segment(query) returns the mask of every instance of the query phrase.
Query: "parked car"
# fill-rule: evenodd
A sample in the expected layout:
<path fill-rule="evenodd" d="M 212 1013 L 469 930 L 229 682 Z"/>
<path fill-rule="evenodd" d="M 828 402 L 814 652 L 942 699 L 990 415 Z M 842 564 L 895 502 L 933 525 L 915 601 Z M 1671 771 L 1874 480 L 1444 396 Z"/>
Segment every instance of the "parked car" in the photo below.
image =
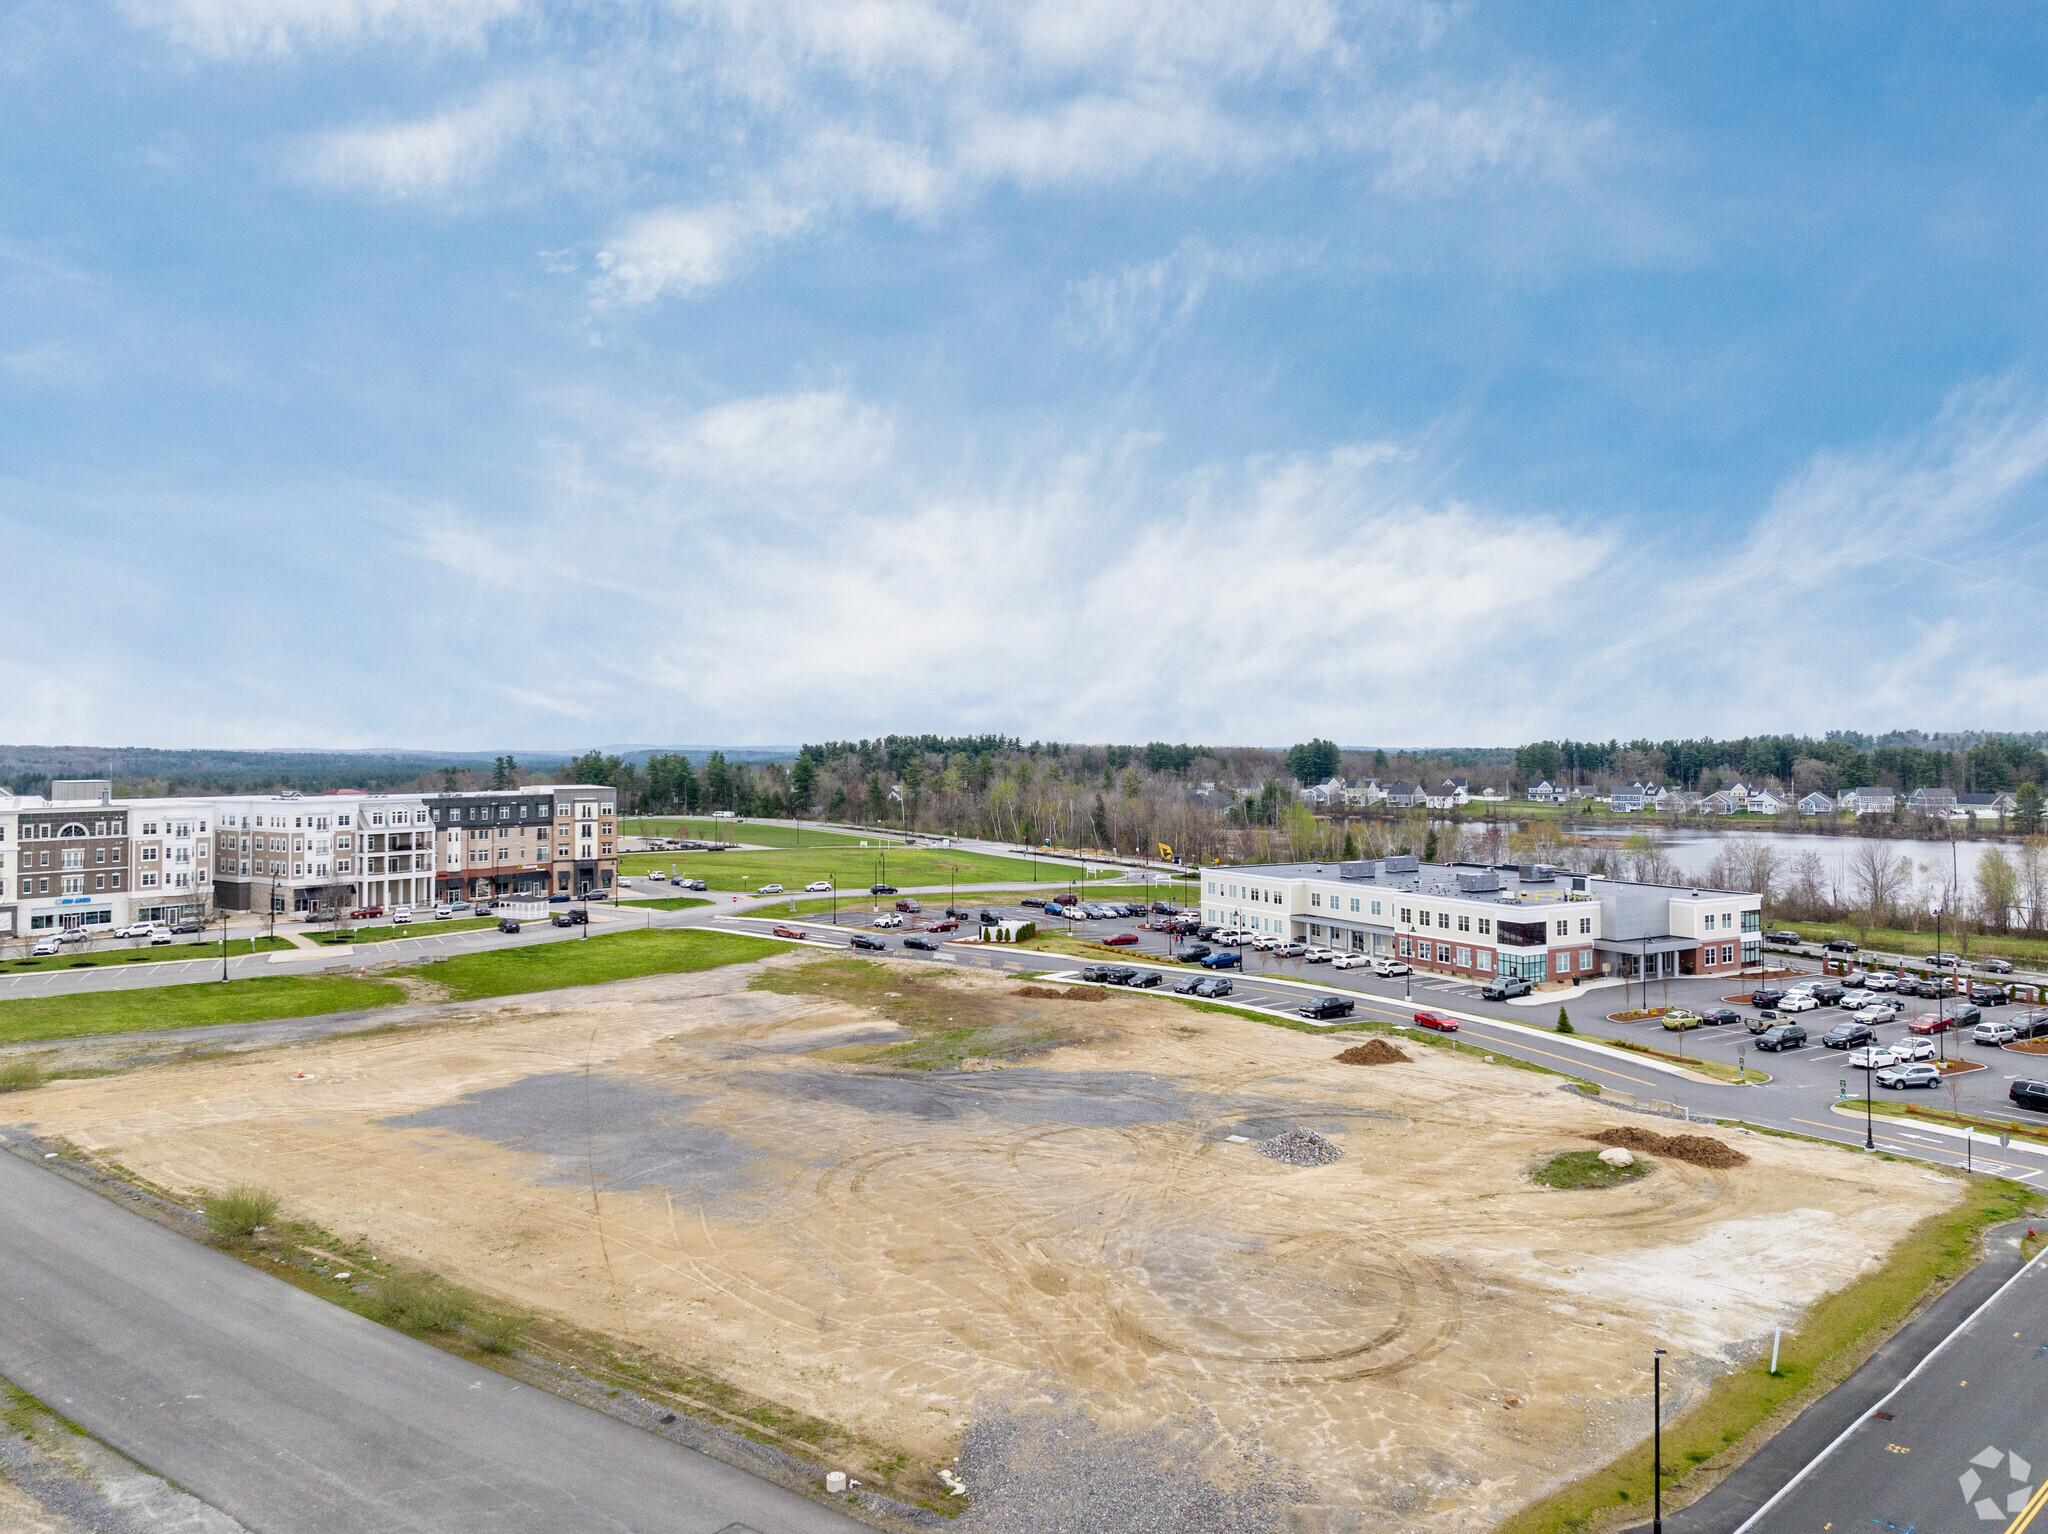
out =
<path fill-rule="evenodd" d="M 61 937 L 53 934 L 36 940 L 32 949 L 32 956 L 38 957 L 59 955 L 62 951 Z"/>
<path fill-rule="evenodd" d="M 1784 997 L 1784 991 L 1774 987 L 1758 987 L 1752 991 L 1749 999 L 1752 1006 L 1760 1009 L 1775 1008 Z"/>
<path fill-rule="evenodd" d="M 1355 1005 L 1353 1001 L 1335 996 L 1322 996 L 1314 999 L 1297 1008 L 1298 1015 L 1308 1019 L 1325 1020 L 1349 1016 L 1353 1012 Z"/>
<path fill-rule="evenodd" d="M 1783 997 L 1777 1004 L 1777 1010 L 1788 1013 L 1798 1013 L 1818 1009 L 1821 1004 L 1815 995 L 1809 992 L 1795 991 Z"/>
<path fill-rule="evenodd" d="M 1323 963 L 1332 962 L 1337 956 L 1335 950 L 1325 946 L 1310 946 L 1303 956 L 1306 963 Z"/>
<path fill-rule="evenodd" d="M 2004 1006 L 2010 1001 L 2009 994 L 2005 988 L 1997 985 L 1974 984 L 1969 987 L 1968 996 L 1970 1001 L 1981 1006 Z"/>
<path fill-rule="evenodd" d="M 885 913 L 876 917 L 871 925 L 876 928 L 893 929 L 903 927 L 903 919 L 900 915 L 893 913 Z"/>
<path fill-rule="evenodd" d="M 1412 1020 L 1415 1025 L 1446 1033 L 1459 1031 L 1456 1020 L 1443 1013 L 1431 1010 L 1420 1010 L 1412 1013 Z"/>
<path fill-rule="evenodd" d="M 1920 1035 L 1931 1035 L 1949 1031 L 1956 1026 L 1955 1019 L 1948 1016 L 1929 1014 L 1913 1018 L 1908 1024 L 1908 1032 Z"/>
<path fill-rule="evenodd" d="M 573 913 L 567 910 L 551 912 L 550 919 L 553 926 L 561 928 L 568 928 L 576 925 L 573 919 Z"/>
<path fill-rule="evenodd" d="M 700 878 L 674 881 L 678 886 L 695 891 L 705 891 L 708 887 L 706 881 Z"/>
<path fill-rule="evenodd" d="M 780 895 L 785 893 L 784 887 L 778 883 L 770 883 L 759 886 L 753 893 L 758 896 Z"/>
<path fill-rule="evenodd" d="M 173 936 L 170 929 L 159 926 L 152 931 L 148 939 L 148 946 L 167 946 L 173 942 Z"/>
<path fill-rule="evenodd" d="M 914 914 L 921 912 L 922 908 L 919 902 L 915 898 L 905 897 L 895 902 L 894 909 L 899 912 Z"/>
<path fill-rule="evenodd" d="M 1849 1051 L 1846 1058 L 1849 1066 L 1858 1069 L 1878 1069 L 1901 1063 L 1901 1057 L 1891 1048 L 1873 1043 L 1861 1048 Z"/>
<path fill-rule="evenodd" d="M 1373 960 L 1373 972 L 1377 977 L 1386 978 L 1409 975 L 1413 972 L 1411 966 L 1406 962 L 1382 957 Z"/>
<path fill-rule="evenodd" d="M 1105 977 L 1108 983 L 1123 986 L 1129 986 L 1137 977 L 1139 972 L 1134 968 L 1118 966 L 1108 970 Z"/>
<path fill-rule="evenodd" d="M 926 924 L 925 931 L 934 933 L 951 932 L 959 929 L 960 924 L 957 920 L 947 919 L 943 919 Z"/>
<path fill-rule="evenodd" d="M 1787 945 L 1799 945 L 1802 941 L 1801 935 L 1794 931 L 1787 929 L 1780 929 L 1765 933 L 1765 940 L 1774 944 Z"/>
<path fill-rule="evenodd" d="M 1206 969 L 1241 968 L 1242 956 L 1234 951 L 1217 951 L 1209 954 L 1198 962 Z"/>
<path fill-rule="evenodd" d="M 1851 1014 L 1859 1022 L 1873 1026 L 1896 1021 L 1900 1011 L 1894 1002 L 1883 1000 L 1867 1000 Z"/>
<path fill-rule="evenodd" d="M 772 929 L 773 935 L 780 938 L 795 940 L 804 940 L 808 934 L 802 929 L 784 924 L 777 924 Z"/>
<path fill-rule="evenodd" d="M 1846 998 L 1846 990 L 1840 985 L 1833 982 L 1820 982 L 1811 987 L 1810 992 L 1819 1003 L 1824 1006 L 1838 1005 Z"/>
<path fill-rule="evenodd" d="M 1156 988 L 1163 983 L 1164 977 L 1160 972 L 1152 970 L 1143 970 L 1138 972 L 1132 980 L 1127 983 L 1134 988 L 1143 989 Z"/>
<path fill-rule="evenodd" d="M 569 902 L 573 897 L 564 891 L 548 895 L 548 902 L 552 904 Z M 480 905 L 479 910 L 483 909 Z"/>
<path fill-rule="evenodd" d="M 393 911 L 390 919 L 393 926 L 411 924 L 413 917 L 413 913 L 410 907 L 401 906 Z"/>
<path fill-rule="evenodd" d="M 918 933 L 904 937 L 903 946 L 908 949 L 923 951 L 936 952 L 941 949 L 942 944 Z"/>
<path fill-rule="evenodd" d="M 2048 1037 L 2048 1008 L 2036 1008 L 2017 1015 L 2007 1021 L 2014 1029 L 2016 1039 L 2023 1040 Z"/>
<path fill-rule="evenodd" d="M 1680 1007 L 1674 1007 L 1667 1010 L 1660 1019 L 1663 1029 L 1667 1031 L 1688 1031 L 1702 1026 L 1702 1018 L 1688 1009 Z"/>
<path fill-rule="evenodd" d="M 1206 944 L 1198 942 L 1183 948 L 1179 956 L 1184 962 L 1198 963 L 1210 956 L 1215 951 Z"/>
<path fill-rule="evenodd" d="M 1139 940 L 1137 934 L 1132 932 L 1121 932 L 1107 935 L 1101 940 L 1105 945 L 1114 946 L 1135 946 Z"/>
<path fill-rule="evenodd" d="M 1345 970 L 1370 967 L 1372 962 L 1371 957 L 1363 953 L 1352 952 L 1341 954 L 1331 961 L 1333 968 Z"/>
<path fill-rule="evenodd" d="M 1972 1031 L 1971 1042 L 1979 1046 L 2000 1046 L 2015 1041 L 2018 1033 L 2010 1022 L 1987 1020 L 1976 1025 Z"/>
<path fill-rule="evenodd" d="M 1873 1043 L 1877 1037 L 1872 1028 L 1860 1022 L 1843 1022 L 1832 1027 L 1820 1039 L 1825 1048 L 1848 1049 L 1854 1046 Z"/>
<path fill-rule="evenodd" d="M 2009 1089 L 2009 1099 L 2017 1106 L 2037 1111 L 2048 1112 L 2048 1081 L 2029 1079 L 2015 1079 Z"/>
<path fill-rule="evenodd" d="M 1977 967 L 1986 973 L 1999 974 L 2010 974 L 2014 972 L 2014 967 L 2011 962 L 2001 958 L 1993 957 L 1978 961 Z"/>
<path fill-rule="evenodd" d="M 451 906 L 443 904 L 435 907 L 433 911 L 434 920 L 446 920 L 453 919 L 455 913 Z"/>
<path fill-rule="evenodd" d="M 1876 992 L 1895 992 L 1898 988 L 1898 977 L 1895 973 L 1887 971 L 1872 971 L 1866 977 L 1863 983 L 1865 990 Z"/>
<path fill-rule="evenodd" d="M 518 918 L 508 916 L 500 919 L 498 923 L 498 929 L 501 933 L 516 934 L 522 929 Z"/>
<path fill-rule="evenodd" d="M 1253 939 L 1252 946 L 1255 951 L 1263 952 L 1272 950 L 1278 945 L 1279 939 L 1269 934 L 1261 934 Z"/>
<path fill-rule="evenodd" d="M 1957 1003 L 1949 1006 L 1947 1010 L 1951 1021 L 1951 1026 L 1959 1030 L 1968 1027 L 1972 1027 L 1983 1020 L 1983 1014 L 1978 1007 L 1965 1003 Z"/>
<path fill-rule="evenodd" d="M 1777 1051 L 1802 1047 L 1807 1041 L 1807 1031 L 1799 1024 L 1779 1023 L 1765 1029 L 1756 1039 L 1756 1047 L 1761 1050 Z"/>
<path fill-rule="evenodd" d="M 1286 941 L 1274 949 L 1275 957 L 1288 958 L 1298 958 L 1305 957 L 1307 950 L 1306 943 L 1298 941 Z"/>
<path fill-rule="evenodd" d="M 1946 978 L 1930 977 L 1918 977 L 1908 980 L 1902 980 L 1898 988 L 1900 993 L 1924 999 L 1937 999 L 1954 993 L 1954 983 Z"/>
<path fill-rule="evenodd" d="M 1961 957 L 1955 954 L 1941 951 L 1932 954 L 1924 955 L 1921 961 L 1933 969 L 1958 970 L 1962 967 Z"/>
<path fill-rule="evenodd" d="M 887 951 L 886 942 L 858 933 L 849 936 L 849 943 L 852 948 L 863 951 Z"/>
<path fill-rule="evenodd" d="M 350 911 L 349 915 L 352 920 L 360 920 L 383 916 L 383 908 L 379 906 L 364 906 Z"/>
<path fill-rule="evenodd" d="M 1721 1007 L 1704 1011 L 1700 1015 L 1701 1024 L 1708 1026 L 1721 1026 L 1738 1024 L 1743 1021 L 1741 1014 L 1729 1007 Z"/>
<path fill-rule="evenodd" d="M 1838 984 L 1850 989 L 1862 989 L 1867 985 L 1869 978 L 1868 972 L 1861 969 L 1853 969 L 1838 978 Z"/>
<path fill-rule="evenodd" d="M 883 883 L 877 883 L 870 886 L 870 895 L 895 895 L 901 892 L 897 887 Z"/>
<path fill-rule="evenodd" d="M 1200 998 L 1214 1000 L 1230 995 L 1234 988 L 1233 983 L 1228 977 L 1213 976 L 1198 980 L 1193 987 L 1193 993 Z"/>
<path fill-rule="evenodd" d="M 987 926 L 999 925 L 1003 919 L 998 912 L 988 909 L 983 909 L 979 914 L 979 920 L 982 925 Z"/>
<path fill-rule="evenodd" d="M 1083 981 L 1097 983 L 1105 983 L 1112 971 L 1112 966 L 1086 966 L 1080 972 L 1080 977 Z"/>
<path fill-rule="evenodd" d="M 567 914 L 571 925 L 587 925 L 589 921 L 589 913 L 587 907 L 576 906 L 570 908 Z"/>
<path fill-rule="evenodd" d="M 1936 1064 L 1916 1062 L 1895 1065 L 1879 1070 L 1874 1078 L 1877 1085 L 1889 1089 L 1903 1089 L 1916 1087 L 1935 1088 L 1941 1084 L 1942 1072 Z"/>
<path fill-rule="evenodd" d="M 174 924 L 170 930 L 174 935 L 183 936 L 191 936 L 203 934 L 204 929 L 203 924 L 197 921 L 188 920 Z M 81 941 L 85 934 L 79 929 L 73 929 L 79 931 Z"/>

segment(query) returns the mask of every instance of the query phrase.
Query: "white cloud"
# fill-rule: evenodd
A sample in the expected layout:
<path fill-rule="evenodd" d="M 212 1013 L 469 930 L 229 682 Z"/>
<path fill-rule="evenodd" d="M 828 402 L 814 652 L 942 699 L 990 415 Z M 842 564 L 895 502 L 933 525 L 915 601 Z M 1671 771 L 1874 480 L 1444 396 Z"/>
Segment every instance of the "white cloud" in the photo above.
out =
<path fill-rule="evenodd" d="M 746 490 L 767 486 L 783 489 L 801 487 L 829 495 L 852 492 L 887 464 L 894 444 L 894 424 L 888 412 L 860 402 L 841 391 L 814 391 L 730 402 L 706 410 L 674 426 L 649 428 L 638 441 L 638 454 L 664 472 Z"/>
<path fill-rule="evenodd" d="M 413 122 L 332 130 L 311 137 L 296 160 L 299 173 L 307 180 L 338 187 L 358 188 L 394 198 L 407 198 L 477 185 L 494 170 L 501 156 L 521 137 L 536 116 L 533 91 L 509 84 L 488 90 L 481 98 Z"/>
<path fill-rule="evenodd" d="M 1606 152 L 1613 125 L 1603 118 L 1581 118 L 1523 83 L 1513 82 L 1489 90 L 1424 95 L 1400 104 L 1364 132 L 1365 140 L 1377 144 L 1386 160 L 1377 181 L 1382 188 L 1411 195 L 1443 196 L 1474 183 L 1533 182 L 1557 186 L 1575 179 Z"/>
<path fill-rule="evenodd" d="M 1281 242 L 1257 242 L 1222 251 L 1201 238 L 1190 238 L 1162 257 L 1126 265 L 1113 272 L 1095 272 L 1069 286 L 1065 329 L 1073 339 L 1118 353 L 1130 352 L 1140 341 L 1171 332 L 1194 313 L 1216 280 L 1250 282 L 1276 269 L 1306 265 L 1316 257 L 1314 249 Z"/>
<path fill-rule="evenodd" d="M 669 292 L 687 295 L 724 281 L 764 246 L 801 231 L 811 220 L 810 210 L 765 198 L 748 202 L 665 209 L 636 216 L 615 234 L 596 258 L 603 275 L 592 284 L 593 293 L 604 302 L 641 305 Z"/>
<path fill-rule="evenodd" d="M 183 51 L 218 59 L 287 55 L 299 50 L 345 47 L 372 42 L 401 41 L 473 47 L 481 42 L 491 26 L 525 10 L 525 0 L 121 0 L 122 8 L 137 25 L 162 34 Z"/>

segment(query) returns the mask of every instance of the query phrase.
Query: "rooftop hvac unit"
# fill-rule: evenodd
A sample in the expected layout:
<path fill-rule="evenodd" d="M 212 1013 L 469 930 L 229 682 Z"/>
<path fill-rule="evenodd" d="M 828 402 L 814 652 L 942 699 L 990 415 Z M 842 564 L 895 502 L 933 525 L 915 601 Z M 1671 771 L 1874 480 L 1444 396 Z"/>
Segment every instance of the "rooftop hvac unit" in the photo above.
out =
<path fill-rule="evenodd" d="M 1554 870 L 1545 865 L 1538 864 L 1520 865 L 1519 872 L 1520 882 L 1524 884 L 1545 883 L 1552 882 L 1554 878 Z"/>
<path fill-rule="evenodd" d="M 1371 861 L 1340 862 L 1339 871 L 1341 878 L 1355 880 L 1370 880 L 1376 876 L 1377 865 Z"/>
<path fill-rule="evenodd" d="M 1458 878 L 1458 887 L 1461 892 L 1473 893 L 1499 891 L 1502 887 L 1500 879 L 1497 873 L 1489 869 L 1484 871 L 1471 873 L 1459 873 Z"/>
<path fill-rule="evenodd" d="M 1383 872 L 1389 875 L 1400 874 L 1411 874 L 1419 871 L 1419 860 L 1415 855 L 1405 854 L 1386 858 L 1382 865 Z"/>

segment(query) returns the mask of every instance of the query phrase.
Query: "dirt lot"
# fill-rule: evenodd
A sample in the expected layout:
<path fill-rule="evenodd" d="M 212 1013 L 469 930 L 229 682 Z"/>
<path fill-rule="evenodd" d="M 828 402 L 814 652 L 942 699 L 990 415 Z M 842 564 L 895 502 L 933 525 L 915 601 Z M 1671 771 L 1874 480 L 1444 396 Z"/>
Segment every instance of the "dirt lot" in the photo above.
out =
<path fill-rule="evenodd" d="M 1239 1528 L 1477 1530 L 1648 1433 L 1648 1349 L 1670 1347 L 1677 1400 L 1882 1256 L 1895 1233 L 1956 1197 L 1952 1182 L 1800 1143 L 1738 1134 L 1748 1165 L 1714 1172 L 1655 1156 L 1651 1175 L 1613 1190 L 1549 1191 L 1528 1171 L 1598 1129 L 1649 1122 L 1558 1090 L 1558 1080 L 1410 1044 L 1415 1060 L 1363 1068 L 1334 1058 L 1347 1042 L 1131 995 L 1081 1003 L 936 969 L 788 961 L 619 984 L 428 1029 L 297 1045 L 50 1086 L 5 1103 L 6 1113 L 180 1189 L 255 1182 L 283 1193 L 289 1211 L 539 1313 L 624 1339 L 673 1364 L 843 1427 L 861 1441 L 854 1473 L 922 1496 L 977 1423 L 1003 1423 L 1005 1444 L 1030 1444 L 1033 1477 L 1089 1476 L 1124 1442 L 1174 1441 L 1203 1475 L 1254 1455 L 1281 1502 L 1235 1518 Z M 1255 1143 L 1292 1127 L 1315 1131 L 1344 1152 L 1327 1166 L 1291 1166 L 1256 1153 Z M 969 1520 L 977 1528 L 1024 1527 L 1026 1508 L 988 1498 Z"/>

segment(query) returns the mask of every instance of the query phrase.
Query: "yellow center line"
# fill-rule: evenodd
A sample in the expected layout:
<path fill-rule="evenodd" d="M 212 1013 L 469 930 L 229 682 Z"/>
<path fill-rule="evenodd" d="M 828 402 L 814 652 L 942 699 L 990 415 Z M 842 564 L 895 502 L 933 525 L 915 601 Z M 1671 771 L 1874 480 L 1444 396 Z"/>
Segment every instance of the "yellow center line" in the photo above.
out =
<path fill-rule="evenodd" d="M 1943 1146 L 1912 1143 L 1886 1136 L 1875 1135 L 1873 1130 L 1873 1138 L 1878 1141 L 1917 1153 L 1923 1153 L 1929 1150 L 1942 1150 Z M 1853 1132 L 1848 1130 L 1840 1123 L 1829 1125 L 1794 1117 L 1793 1122 L 1830 1130 L 1838 1134 L 1853 1136 Z"/>
<path fill-rule="evenodd" d="M 2023 1534 L 2045 1503 L 2048 1503 L 2048 1484 L 2044 1484 L 2016 1520 L 2008 1526 L 2004 1534 Z"/>
<path fill-rule="evenodd" d="M 1611 1076 L 1655 1089 L 1657 1083 L 1620 1071 L 1585 1063 L 1584 1058 L 1561 1056 L 1525 1043 L 1518 1037 L 1510 1035 L 1506 1040 L 1497 1040 L 1503 1047 L 1507 1044 L 1550 1058 L 1559 1060 L 1582 1071 Z M 1400 1015 L 1405 1011 L 1412 1014 L 1414 1007 L 1398 1005 L 1378 998 L 1362 997 L 1363 1005 L 1377 1008 L 1404 1022 L 1408 1020 Z M 1433 1008 L 1466 1019 L 1480 1025 L 1492 1020 L 1450 1012 L 1449 1008 Z"/>

